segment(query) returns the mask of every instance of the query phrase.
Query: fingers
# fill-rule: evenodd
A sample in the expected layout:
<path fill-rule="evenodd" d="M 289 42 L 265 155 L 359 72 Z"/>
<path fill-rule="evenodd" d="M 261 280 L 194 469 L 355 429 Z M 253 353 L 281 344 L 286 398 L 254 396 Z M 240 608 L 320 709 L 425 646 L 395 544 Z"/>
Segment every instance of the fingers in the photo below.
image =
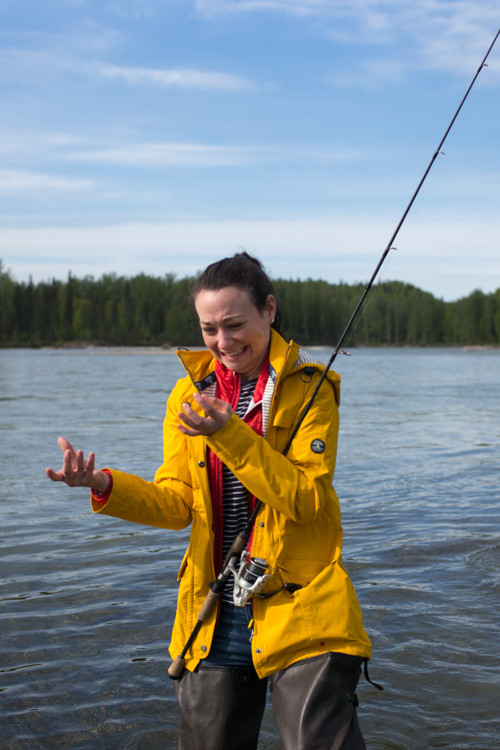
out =
<path fill-rule="evenodd" d="M 86 461 L 82 450 L 75 451 L 69 440 L 63 437 L 58 437 L 58 443 L 63 451 L 63 461 L 61 470 L 56 471 L 51 468 L 46 469 L 46 476 L 53 481 L 59 482 L 63 482 L 72 487 L 79 486 L 90 486 L 95 473 L 94 469 L 95 465 L 95 454 L 90 452 Z"/>
<path fill-rule="evenodd" d="M 193 396 L 194 400 L 203 408 L 206 416 L 212 418 L 221 424 L 225 424 L 233 412 L 232 408 L 229 404 L 216 397 L 195 393 Z"/>
<path fill-rule="evenodd" d="M 57 441 L 62 451 L 71 450 L 74 454 L 74 449 L 72 445 L 65 437 L 61 436 L 60 436 Z"/>
<path fill-rule="evenodd" d="M 179 425 L 179 429 L 186 435 L 195 436 L 203 435 L 207 436 L 213 433 L 217 428 L 212 417 L 203 417 L 196 413 L 187 402 L 182 404 L 183 412 L 179 412 L 178 415 L 182 423 Z"/>
<path fill-rule="evenodd" d="M 222 427 L 227 423 L 233 411 L 230 405 L 216 398 L 195 393 L 192 398 L 204 409 L 205 416 L 198 414 L 187 402 L 182 404 L 183 412 L 179 412 L 178 416 L 182 424 L 178 425 L 180 431 L 189 436 L 209 436 Z"/>
<path fill-rule="evenodd" d="M 87 469 L 86 469 L 89 480 L 91 480 L 90 479 L 94 473 L 95 465 L 95 456 L 94 452 L 90 452 L 88 456 L 87 465 Z"/>
<path fill-rule="evenodd" d="M 77 458 L 77 453 L 69 449 L 64 451 L 63 456 L 63 466 L 62 470 L 65 477 L 67 478 L 73 473 L 76 468 Z"/>
<path fill-rule="evenodd" d="M 64 477 L 63 477 L 61 472 L 57 472 L 55 471 L 51 468 L 46 468 L 45 471 L 47 477 L 53 481 L 64 481 Z"/>

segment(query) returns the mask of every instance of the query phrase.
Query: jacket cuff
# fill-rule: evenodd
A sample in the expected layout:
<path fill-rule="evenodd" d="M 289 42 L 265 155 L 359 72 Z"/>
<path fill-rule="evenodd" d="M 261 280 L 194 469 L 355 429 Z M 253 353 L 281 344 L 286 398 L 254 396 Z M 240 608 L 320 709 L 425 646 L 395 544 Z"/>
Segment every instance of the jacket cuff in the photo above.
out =
<path fill-rule="evenodd" d="M 111 494 L 113 487 L 113 478 L 110 469 L 102 469 L 103 472 L 106 473 L 109 478 L 108 486 L 105 491 L 100 491 L 93 489 L 91 491 L 91 498 L 102 506 L 106 504 Z"/>

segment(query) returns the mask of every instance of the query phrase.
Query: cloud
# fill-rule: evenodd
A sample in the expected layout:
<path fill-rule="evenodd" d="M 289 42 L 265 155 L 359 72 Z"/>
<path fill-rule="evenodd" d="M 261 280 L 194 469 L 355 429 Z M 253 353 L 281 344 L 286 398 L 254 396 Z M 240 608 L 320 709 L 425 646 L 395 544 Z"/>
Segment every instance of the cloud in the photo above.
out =
<path fill-rule="evenodd" d="M 94 21 L 86 20 L 77 29 L 70 32 L 47 31 L 19 29 L 2 33 L 3 41 L 1 56 L 2 64 L 16 66 L 21 69 L 41 65 L 48 68 L 78 58 L 82 61 L 87 60 L 89 56 L 110 54 L 125 41 L 123 35 L 120 31 L 108 28 Z"/>
<path fill-rule="evenodd" d="M 198 13 L 208 19 L 224 14 L 263 13 L 285 14 L 299 17 L 309 22 L 312 29 L 316 29 L 336 43 L 365 47 L 363 57 L 367 57 L 372 46 L 372 59 L 366 66 L 353 64 L 352 75 L 347 72 L 338 79 L 329 78 L 336 83 L 353 85 L 401 80 L 413 71 L 440 70 L 456 74 L 475 71 L 498 27 L 498 0 L 420 0 L 416 2 L 406 2 L 399 0 L 298 0 L 196 0 L 195 6 Z M 394 56 L 394 51 L 402 42 L 404 46 L 404 61 Z"/>
<path fill-rule="evenodd" d="M 117 147 L 74 151 L 67 154 L 69 160 L 81 162 L 95 162 L 105 164 L 146 168 L 153 168 L 169 166 L 196 167 L 210 167 L 237 166 L 251 162 L 252 149 L 184 143 L 132 143 Z"/>
<path fill-rule="evenodd" d="M 496 28 L 494 22 L 498 20 L 498 5 L 496 0 L 421 0 L 417 3 L 403 2 L 398 0 L 323 0 L 195 0 L 195 8 L 200 15 L 211 16 L 226 13 L 270 12 L 347 21 L 352 20 L 364 31 L 376 34 L 384 33 L 388 29 L 396 30 L 402 26 L 409 28 L 418 21 L 420 31 L 428 21 L 439 22 L 444 26 L 451 21 L 456 27 L 461 26 L 463 30 L 470 30 L 471 26 L 481 21 L 492 23 L 492 30 Z"/>
<path fill-rule="evenodd" d="M 109 65 L 96 66 L 97 74 L 108 79 L 121 80 L 132 86 L 146 85 L 167 88 L 175 87 L 179 88 L 229 92 L 233 93 L 256 90 L 256 86 L 245 77 L 229 73 L 213 71 L 206 71 L 186 68 L 162 69 Z"/>
<path fill-rule="evenodd" d="M 281 12 L 297 16 L 307 16 L 319 14 L 330 13 L 332 4 L 330 0 L 196 0 L 195 5 L 196 10 L 202 15 L 210 17 L 223 13 L 271 11 L 274 12 Z M 342 1 L 336 3 L 340 7 L 343 5 Z"/>
<path fill-rule="evenodd" d="M 93 183 L 88 180 L 83 180 L 61 177 L 37 172 L 14 170 L 0 170 L 0 191 L 9 193 L 23 191 L 51 191 L 76 192 L 88 190 L 92 187 Z"/>
<path fill-rule="evenodd" d="M 148 168 L 156 168 L 168 166 L 181 167 L 231 167 L 247 165 L 255 165 L 264 160 L 266 164 L 288 162 L 301 163 L 305 162 L 346 161 L 361 161 L 367 158 L 367 153 L 359 150 L 347 149 L 341 150 L 303 147 L 247 146 L 230 146 L 196 143 L 153 143 L 125 142 L 118 146 L 101 146 L 88 148 L 89 144 L 82 142 L 82 148 L 75 148 L 64 153 L 63 158 L 68 161 L 108 164 L 131 167 Z"/>
<path fill-rule="evenodd" d="M 386 220 L 339 216 L 306 220 L 259 220 L 142 222 L 97 226 L 64 227 L 0 228 L 0 246 L 9 249 L 10 255 L 4 254 L 3 261 L 17 279 L 45 280 L 52 277 L 65 279 L 69 270 L 78 276 L 116 272 L 128 276 L 142 272 L 158 276 L 172 272 L 182 277 L 193 274 L 215 259 L 244 248 L 261 258 L 274 278 L 320 278 L 332 282 L 367 282 L 393 230 Z M 474 288 L 481 288 L 486 292 L 495 291 L 500 277 L 500 264 L 496 239 L 500 232 L 499 219 L 472 221 L 441 218 L 435 221 L 420 222 L 398 242 L 398 251 L 390 252 L 379 279 L 396 279 L 413 284 L 444 298 L 453 299 L 469 294 Z"/>
<path fill-rule="evenodd" d="M 96 22 L 87 20 L 83 22 L 77 32 L 67 33 L 36 31 L 18 31 L 5 34 L 5 42 L 0 52 L 0 65 L 4 74 L 14 78 L 20 78 L 23 82 L 43 76 L 68 73 L 125 82 L 129 86 L 149 86 L 235 93 L 259 90 L 256 84 L 243 76 L 223 71 L 202 70 L 188 67 L 177 67 L 168 69 L 121 65 L 103 61 L 107 56 L 123 44 L 124 38 L 121 32 L 104 27 Z M 121 7 L 123 13 L 136 13 L 153 14 L 155 3 L 147 10 L 140 1 L 136 7 L 126 10 L 127 3 L 115 3 L 115 13 Z"/>
<path fill-rule="evenodd" d="M 158 11 L 164 10 L 165 0 L 110 0 L 107 4 L 107 9 L 119 17 L 124 19 L 151 18 L 155 17 Z M 174 2 L 174 0 L 169 0 L 169 2 Z"/>
<path fill-rule="evenodd" d="M 377 159 L 377 155 L 365 150 L 350 148 L 325 148 L 293 143 L 288 146 L 266 145 L 230 145 L 186 142 L 142 142 L 136 139 L 125 129 L 109 128 L 94 135 L 87 133 L 83 134 L 60 131 L 49 132 L 0 130 L 0 155 L 5 165 L 10 161 L 18 169 L 22 165 L 46 164 L 50 163 L 67 166 L 69 162 L 110 165 L 154 169 L 167 166 L 200 167 L 224 167 L 291 162 L 295 163 L 356 162 Z M 35 174 L 32 170 L 17 173 L 21 181 L 21 175 Z M 7 180 L 7 172 L 4 172 L 4 184 Z M 9 173 L 14 180 L 14 172 Z"/>
<path fill-rule="evenodd" d="M 24 85 L 28 82 L 55 75 L 59 77 L 67 73 L 74 75 L 122 82 L 132 87 L 145 86 L 167 89 L 173 88 L 228 93 L 254 92 L 259 91 L 259 86 L 247 77 L 229 72 L 180 67 L 170 68 L 158 68 L 120 65 L 89 59 L 89 54 L 81 40 L 75 40 L 74 51 L 50 45 L 51 40 L 43 35 L 44 45 L 30 48 L 19 46 L 7 48 L 0 52 L 0 65 L 4 74 L 14 80 L 18 79 Z"/>

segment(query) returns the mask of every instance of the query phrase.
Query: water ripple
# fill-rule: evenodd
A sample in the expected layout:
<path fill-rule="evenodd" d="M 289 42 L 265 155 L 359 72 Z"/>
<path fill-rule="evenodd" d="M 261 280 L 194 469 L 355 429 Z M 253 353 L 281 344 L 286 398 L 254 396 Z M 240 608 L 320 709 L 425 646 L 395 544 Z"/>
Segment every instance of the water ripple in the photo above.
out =
<path fill-rule="evenodd" d="M 73 492 L 45 481 L 44 468 L 60 461 L 56 437 L 65 433 L 86 451 L 94 449 L 102 465 L 113 465 L 151 479 L 161 460 L 161 432 L 166 399 L 181 370 L 174 356 L 95 350 L 72 352 L 2 352 L 2 422 L 0 426 L 2 530 L 2 577 L 0 584 L 2 750 L 157 750 L 177 747 L 177 712 L 172 686 L 166 675 L 168 646 L 177 593 L 176 575 L 189 533 L 141 527 L 89 514 L 88 492 Z M 356 587 L 374 649 L 370 675 L 385 686 L 382 694 L 361 680 L 359 718 L 370 750 L 426 750 L 436 748 L 485 750 L 498 744 L 498 597 L 500 586 L 500 493 L 498 485 L 498 449 L 500 445 L 500 353 L 424 350 L 357 350 L 338 364 L 342 377 L 341 431 L 335 483 L 343 510 L 345 563 Z M 277 750 L 279 743 L 269 707 L 264 718 L 258 750 Z M 327 360 L 330 352 L 313 353 Z"/>

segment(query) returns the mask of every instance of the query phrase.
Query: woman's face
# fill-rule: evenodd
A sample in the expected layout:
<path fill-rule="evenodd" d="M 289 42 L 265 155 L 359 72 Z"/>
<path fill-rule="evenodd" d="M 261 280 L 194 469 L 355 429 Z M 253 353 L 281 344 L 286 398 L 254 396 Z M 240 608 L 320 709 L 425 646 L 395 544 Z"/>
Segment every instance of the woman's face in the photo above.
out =
<path fill-rule="evenodd" d="M 251 380 L 257 377 L 268 350 L 270 337 L 270 328 L 276 313 L 276 301 L 273 295 L 268 296 L 264 310 L 260 311 L 254 305 L 247 290 L 229 285 L 219 290 L 200 290 L 195 299 L 195 306 L 199 319 L 204 341 L 215 357 L 230 370 L 239 373 L 243 381 Z"/>

